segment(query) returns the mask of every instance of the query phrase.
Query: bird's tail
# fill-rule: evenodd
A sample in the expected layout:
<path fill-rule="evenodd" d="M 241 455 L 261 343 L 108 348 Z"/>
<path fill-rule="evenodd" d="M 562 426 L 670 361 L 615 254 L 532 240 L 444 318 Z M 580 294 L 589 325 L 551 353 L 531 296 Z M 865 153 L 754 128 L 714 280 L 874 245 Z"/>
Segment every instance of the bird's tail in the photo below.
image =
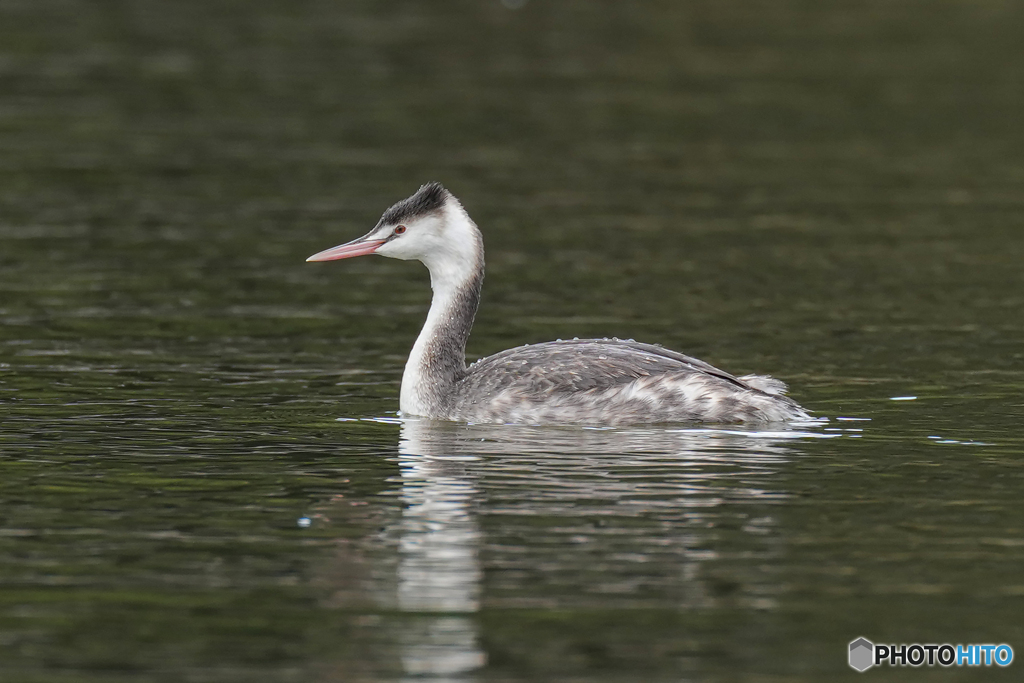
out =
<path fill-rule="evenodd" d="M 751 387 L 767 394 L 775 396 L 781 396 L 786 394 L 788 387 L 783 381 L 768 376 L 752 375 L 748 375 L 737 378 Z"/>

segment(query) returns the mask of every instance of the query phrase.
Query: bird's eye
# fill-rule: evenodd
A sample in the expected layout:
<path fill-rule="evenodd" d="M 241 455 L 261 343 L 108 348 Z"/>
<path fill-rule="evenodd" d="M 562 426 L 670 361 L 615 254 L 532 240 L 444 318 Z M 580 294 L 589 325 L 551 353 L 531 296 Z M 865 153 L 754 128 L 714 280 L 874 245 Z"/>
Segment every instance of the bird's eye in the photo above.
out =
<path fill-rule="evenodd" d="M 394 234 L 399 235 L 405 233 L 407 229 L 406 226 L 402 225 L 397 225 L 394 230 Z"/>

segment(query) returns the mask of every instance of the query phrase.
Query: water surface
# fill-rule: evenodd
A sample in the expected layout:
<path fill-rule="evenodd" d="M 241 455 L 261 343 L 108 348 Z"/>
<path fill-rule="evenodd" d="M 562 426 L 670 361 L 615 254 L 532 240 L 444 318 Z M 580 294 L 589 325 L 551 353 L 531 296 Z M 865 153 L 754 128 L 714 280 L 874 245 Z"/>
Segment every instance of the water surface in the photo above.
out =
<path fill-rule="evenodd" d="M 1024 653 L 1021 396 L 1024 392 L 1024 103 L 1019 8 L 1004 2 L 685 3 L 540 2 L 352 3 L 95 3 L 48 0 L 0 5 L 0 672 L 15 681 L 679 681 L 815 681 L 854 678 L 844 659 L 848 641 L 1006 643 Z M 827 422 L 761 431 L 687 426 L 613 430 L 455 425 L 396 420 L 399 374 L 428 305 L 426 273 L 419 265 L 380 259 L 305 265 L 305 256 L 364 233 L 388 205 L 434 178 L 457 194 L 484 231 L 489 269 L 469 355 L 560 337 L 615 336 L 665 344 L 737 373 L 766 372 L 791 383 L 793 396 Z M 866 675 L 892 680 L 1011 680 L 1011 669 L 873 670 Z"/>

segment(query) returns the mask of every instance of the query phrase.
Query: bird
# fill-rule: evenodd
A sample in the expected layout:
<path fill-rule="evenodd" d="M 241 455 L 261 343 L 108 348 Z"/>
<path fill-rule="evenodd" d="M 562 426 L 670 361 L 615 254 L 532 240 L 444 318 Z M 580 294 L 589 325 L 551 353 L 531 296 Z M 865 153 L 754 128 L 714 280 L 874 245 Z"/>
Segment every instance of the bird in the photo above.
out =
<path fill-rule="evenodd" d="M 474 423 L 496 423 L 616 426 L 667 423 L 774 423 L 809 419 L 808 412 L 785 394 L 787 386 L 776 378 L 754 375 L 734 376 L 705 362 L 655 344 L 613 338 L 563 340 L 518 346 L 466 364 L 466 346 L 480 302 L 484 270 L 483 235 L 457 198 L 438 182 L 430 182 L 386 210 L 372 230 L 362 237 L 311 255 L 307 262 L 331 261 L 372 254 L 423 263 L 429 272 L 433 298 L 422 329 L 413 346 L 402 374 L 399 405 L 401 416 Z"/>

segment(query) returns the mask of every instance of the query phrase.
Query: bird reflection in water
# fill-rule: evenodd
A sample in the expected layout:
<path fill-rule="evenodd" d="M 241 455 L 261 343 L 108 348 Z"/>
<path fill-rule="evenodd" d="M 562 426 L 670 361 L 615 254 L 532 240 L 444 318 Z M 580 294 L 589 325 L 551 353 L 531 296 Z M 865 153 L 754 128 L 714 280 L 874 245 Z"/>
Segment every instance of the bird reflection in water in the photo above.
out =
<path fill-rule="evenodd" d="M 831 436 L 793 428 L 776 431 L 700 428 L 594 429 L 461 424 L 412 418 L 402 420 L 399 450 L 401 516 L 386 526 L 387 547 L 398 550 L 389 597 L 377 586 L 382 608 L 395 608 L 406 616 L 390 634 L 406 675 L 417 680 L 473 681 L 475 672 L 486 664 L 477 615 L 483 601 L 489 608 L 636 607 L 711 609 L 728 604 L 765 609 L 773 606 L 769 580 L 758 574 L 742 574 L 753 559 L 778 555 L 782 541 L 771 506 L 787 499 L 777 475 L 794 452 L 794 439 Z M 724 598 L 713 579 L 702 576 L 701 566 L 720 559 L 721 544 L 727 553 L 742 553 L 741 574 L 732 578 L 739 586 Z M 716 543 L 724 505 L 731 505 L 729 521 L 743 516 L 741 545 Z M 501 523 L 488 525 L 487 596 L 483 597 L 481 550 L 484 540 L 479 520 L 482 513 Z M 536 525 L 547 518 L 557 524 Z"/>
<path fill-rule="evenodd" d="M 421 618 L 407 621 L 400 636 L 402 665 L 407 674 L 418 676 L 443 676 L 451 680 L 465 680 L 451 676 L 470 672 L 484 665 L 486 656 L 478 644 L 476 623 L 468 615 L 477 612 L 480 606 L 481 572 L 479 557 L 480 531 L 472 510 L 477 494 L 466 459 L 432 439 L 429 419 L 403 422 L 399 451 L 400 455 L 402 515 L 400 527 L 397 604 L 401 612 L 425 613 Z"/>

